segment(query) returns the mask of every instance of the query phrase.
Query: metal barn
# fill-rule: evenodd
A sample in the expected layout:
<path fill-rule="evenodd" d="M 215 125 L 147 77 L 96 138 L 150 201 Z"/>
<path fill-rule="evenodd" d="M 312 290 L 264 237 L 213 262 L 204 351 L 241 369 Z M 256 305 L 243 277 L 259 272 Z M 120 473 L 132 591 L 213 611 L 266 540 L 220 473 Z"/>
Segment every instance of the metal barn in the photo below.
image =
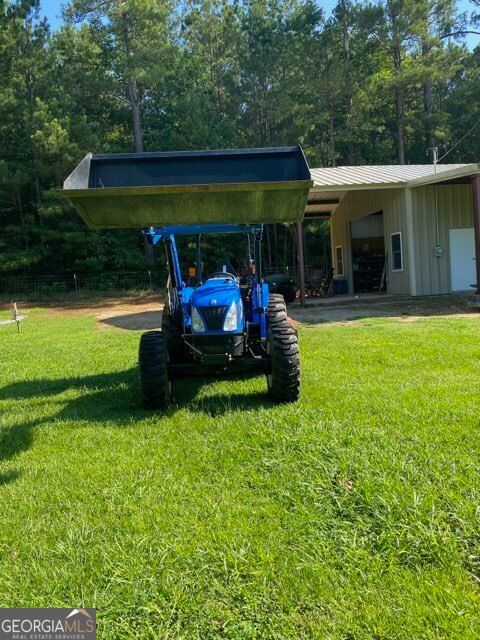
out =
<path fill-rule="evenodd" d="M 352 294 L 382 290 L 392 294 L 416 295 L 431 295 L 465 291 L 480 293 L 480 170 L 478 164 L 448 164 L 438 165 L 359 166 L 311 169 L 314 187 L 310 191 L 306 217 L 330 217 L 333 266 L 337 283 L 343 284 L 345 292 Z"/>

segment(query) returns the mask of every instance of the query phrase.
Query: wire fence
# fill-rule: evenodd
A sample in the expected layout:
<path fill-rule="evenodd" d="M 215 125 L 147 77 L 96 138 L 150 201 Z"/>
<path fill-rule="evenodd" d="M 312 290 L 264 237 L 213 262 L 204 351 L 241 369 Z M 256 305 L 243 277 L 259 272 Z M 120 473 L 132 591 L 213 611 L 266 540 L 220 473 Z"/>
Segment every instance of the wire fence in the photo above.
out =
<path fill-rule="evenodd" d="M 148 271 L 109 273 L 94 275 L 71 274 L 0 277 L 0 301 L 7 302 L 20 299 L 37 300 L 52 298 L 72 297 L 78 295 L 99 296 L 103 295 L 112 297 L 147 292 L 164 292 L 166 284 L 166 274 L 153 270 Z M 294 280 L 298 280 L 298 267 L 271 267 L 264 269 L 264 275 L 270 275 L 280 273 L 291 276 Z M 304 272 L 307 278 L 321 279 L 325 277 L 326 269 L 307 265 Z M 189 276 L 185 276 L 187 282 Z"/>
<path fill-rule="evenodd" d="M 289 266 L 273 266 L 271 267 L 267 267 L 263 270 L 265 275 L 282 274 L 291 276 L 294 280 L 298 280 L 299 276 L 299 269 L 297 266 L 293 267 Z M 320 280 L 325 278 L 328 271 L 328 267 L 320 267 L 313 265 L 306 265 L 304 271 L 305 277 Z"/>
<path fill-rule="evenodd" d="M 68 274 L 7 277 L 0 278 L 0 300 L 7 301 L 20 298 L 33 300 L 54 297 L 72 296 L 81 294 L 96 295 L 126 295 L 143 292 L 157 292 L 165 289 L 165 276 L 154 271 L 110 273 L 95 275 Z"/>

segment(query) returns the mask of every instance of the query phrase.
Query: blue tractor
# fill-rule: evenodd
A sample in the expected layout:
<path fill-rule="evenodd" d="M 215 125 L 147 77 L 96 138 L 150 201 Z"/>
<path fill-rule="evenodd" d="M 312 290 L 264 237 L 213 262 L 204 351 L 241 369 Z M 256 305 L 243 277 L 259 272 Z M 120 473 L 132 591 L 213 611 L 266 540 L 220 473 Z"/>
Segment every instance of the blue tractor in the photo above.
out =
<path fill-rule="evenodd" d="M 192 152 L 127 154 L 87 156 L 65 182 L 63 192 L 73 203 L 83 218 L 94 228 L 142 228 L 147 242 L 154 246 L 163 243 L 166 253 L 168 274 L 167 293 L 163 314 L 161 331 L 148 331 L 141 336 L 139 351 L 139 368 L 141 395 L 144 406 L 153 409 L 167 407 L 172 398 L 172 379 L 183 374 L 228 373 L 253 372 L 266 374 L 269 395 L 275 402 L 292 402 L 298 399 L 300 387 L 300 362 L 297 336 L 293 324 L 289 321 L 283 295 L 270 293 L 262 275 L 262 234 L 264 222 L 295 222 L 302 218 L 312 181 L 301 147 Z M 211 234 L 238 234 L 245 247 L 243 268 L 234 273 L 227 260 L 211 273 L 203 274 L 200 239 Z M 196 240 L 196 266 L 189 278 L 183 275 L 177 247 L 180 236 L 190 236 Z"/>
<path fill-rule="evenodd" d="M 168 273 L 167 297 L 162 318 L 162 331 L 149 331 L 141 337 L 139 352 L 139 367 L 142 398 L 145 406 L 154 408 L 165 407 L 171 400 L 171 379 L 181 374 L 260 372 L 266 374 L 269 394 L 276 402 L 292 402 L 298 398 L 300 383 L 300 366 L 297 336 L 294 327 L 288 320 L 285 302 L 281 295 L 269 294 L 268 287 L 263 281 L 261 270 L 261 251 L 262 225 L 210 225 L 202 226 L 168 227 L 147 230 L 146 235 L 154 245 L 163 240 L 166 250 Z M 233 234 L 244 236 L 247 248 L 245 266 L 241 274 L 232 273 L 224 266 L 203 279 L 201 259 L 197 250 L 194 287 L 183 281 L 175 236 L 196 236 L 198 248 L 203 234 Z M 253 257 L 249 252 L 253 246 Z"/>

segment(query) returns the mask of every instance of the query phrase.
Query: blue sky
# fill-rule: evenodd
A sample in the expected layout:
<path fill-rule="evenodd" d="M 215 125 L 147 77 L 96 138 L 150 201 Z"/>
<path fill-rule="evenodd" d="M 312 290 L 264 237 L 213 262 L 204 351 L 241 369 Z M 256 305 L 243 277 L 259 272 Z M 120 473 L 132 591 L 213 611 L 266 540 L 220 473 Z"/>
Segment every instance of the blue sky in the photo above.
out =
<path fill-rule="evenodd" d="M 60 18 L 62 4 L 65 4 L 65 0 L 41 0 L 42 12 L 46 16 L 53 27 L 59 26 L 61 22 L 61 16 Z M 338 0 L 318 0 L 318 4 L 324 8 L 325 12 L 328 16 Z M 464 11 L 471 12 L 472 6 L 469 0 L 458 0 L 458 5 L 459 11 L 464 12 Z M 472 49 L 480 43 L 480 36 L 474 35 L 469 35 L 466 40 L 469 47 Z"/>

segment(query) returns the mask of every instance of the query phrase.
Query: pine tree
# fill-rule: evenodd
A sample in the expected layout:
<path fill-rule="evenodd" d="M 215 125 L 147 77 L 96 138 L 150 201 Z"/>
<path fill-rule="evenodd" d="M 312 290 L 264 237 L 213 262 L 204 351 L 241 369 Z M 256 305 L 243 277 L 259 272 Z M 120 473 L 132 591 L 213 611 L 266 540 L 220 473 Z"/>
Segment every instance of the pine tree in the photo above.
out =
<path fill-rule="evenodd" d="M 64 12 L 70 23 L 88 22 L 97 33 L 104 47 L 111 50 L 110 64 L 112 76 L 114 80 L 114 95 L 129 104 L 131 114 L 134 148 L 138 153 L 144 150 L 144 132 L 142 126 L 142 109 L 148 110 L 149 90 L 161 77 L 169 63 L 169 58 L 175 28 L 174 7 L 168 0 L 73 0 Z"/>

